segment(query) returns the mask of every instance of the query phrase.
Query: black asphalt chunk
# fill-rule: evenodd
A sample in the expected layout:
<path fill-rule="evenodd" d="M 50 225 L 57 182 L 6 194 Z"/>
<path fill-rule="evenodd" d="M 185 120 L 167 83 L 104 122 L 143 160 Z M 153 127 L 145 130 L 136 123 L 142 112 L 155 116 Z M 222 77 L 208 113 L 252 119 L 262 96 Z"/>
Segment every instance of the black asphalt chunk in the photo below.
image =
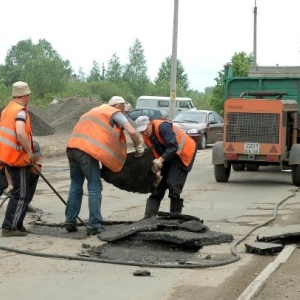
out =
<path fill-rule="evenodd" d="M 271 255 L 280 252 L 284 247 L 283 245 L 275 243 L 256 242 L 252 242 L 254 243 L 246 243 L 245 245 L 247 254 L 248 253 L 252 253 L 262 255 Z"/>
<path fill-rule="evenodd" d="M 168 228 L 169 229 L 177 229 L 180 224 L 180 220 L 167 220 L 155 218 L 148 218 L 135 222 L 130 223 L 132 224 L 119 224 L 115 225 L 105 226 L 105 231 L 97 235 L 100 240 L 106 241 L 110 241 L 110 242 L 124 238 L 135 234 L 140 231 L 151 231 Z"/>
<path fill-rule="evenodd" d="M 136 276 L 150 276 L 151 274 L 151 272 L 147 270 L 135 270 L 137 271 L 133 272 L 133 275 Z"/>
<path fill-rule="evenodd" d="M 257 236 L 257 240 L 260 241 L 267 242 L 284 241 L 285 243 L 289 241 L 290 240 L 292 240 L 292 242 L 299 240 L 300 240 L 300 225 L 296 224 L 292 225 L 284 226 L 269 227 L 263 232 Z"/>
<path fill-rule="evenodd" d="M 200 247 L 210 245 L 215 245 L 223 243 L 229 243 L 233 240 L 233 236 L 230 234 L 223 233 L 211 231 L 200 233 L 176 230 L 177 231 L 173 231 L 165 232 L 167 231 L 144 232 L 138 232 L 135 238 L 145 241 L 157 241 L 164 242 L 169 244 L 173 244 L 182 245 L 190 247 Z"/>
<path fill-rule="evenodd" d="M 184 214 L 180 214 L 172 213 L 168 212 L 158 211 L 157 215 L 158 217 L 162 217 L 170 219 L 179 219 L 188 220 L 192 220 L 201 221 L 199 222 L 203 223 L 203 220 L 201 220 L 197 217 L 189 215 Z"/>
<path fill-rule="evenodd" d="M 190 220 L 190 221 L 185 222 L 179 225 L 178 228 L 180 229 L 189 231 L 194 232 L 204 232 L 209 231 L 209 228 L 205 225 L 203 225 L 203 223 L 199 221 L 194 220 Z"/>
<path fill-rule="evenodd" d="M 123 223 L 112 221 L 108 222 L 104 222 L 105 231 L 97 235 L 99 239 L 106 242 L 99 245 L 93 245 L 83 242 L 81 251 L 77 256 L 90 257 L 112 260 L 122 262 L 134 262 L 154 264 L 164 264 L 169 263 L 186 264 L 187 262 L 197 260 L 195 255 L 204 245 L 217 245 L 223 243 L 230 243 L 233 239 L 233 235 L 210 231 L 208 227 L 203 225 L 201 220 L 195 217 L 187 215 L 181 216 L 176 219 L 173 214 L 167 214 L 165 218 L 161 217 L 156 217 Z M 36 215 L 29 229 L 33 234 L 58 237 L 68 239 L 79 239 L 83 241 L 88 239 L 85 226 L 78 224 L 78 231 L 69 233 L 62 227 L 63 223 L 56 224 L 44 222 L 40 216 Z M 206 232 L 199 232 L 202 230 L 206 230 Z"/>
<path fill-rule="evenodd" d="M 134 156 L 134 152 L 128 153 L 127 158 L 125 162 L 123 167 L 120 172 L 113 172 L 105 166 L 103 164 L 101 171 L 101 177 L 107 182 L 112 184 L 119 189 L 129 191 L 127 192 L 132 192 L 145 194 L 149 193 L 154 189 L 153 184 L 156 180 L 156 176 L 151 170 L 152 162 L 155 158 L 150 148 L 146 148 L 144 153 L 142 157 L 136 158 Z"/>

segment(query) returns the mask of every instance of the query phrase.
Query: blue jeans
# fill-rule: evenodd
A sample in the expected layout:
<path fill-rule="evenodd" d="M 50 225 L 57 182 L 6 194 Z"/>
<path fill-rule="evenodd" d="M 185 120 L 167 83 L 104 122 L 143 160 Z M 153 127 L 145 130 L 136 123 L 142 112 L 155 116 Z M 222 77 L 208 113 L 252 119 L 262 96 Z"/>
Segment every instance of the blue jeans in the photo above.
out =
<path fill-rule="evenodd" d="M 102 223 L 101 209 L 102 191 L 101 173 L 98 160 L 95 159 L 88 154 L 76 148 L 67 148 L 67 156 L 69 161 L 71 182 L 68 199 L 65 212 L 66 223 L 76 223 L 76 219 L 80 212 L 83 195 L 83 186 L 85 179 L 87 179 L 88 199 L 89 217 L 89 221 L 87 225 L 88 229 L 100 228 Z"/>

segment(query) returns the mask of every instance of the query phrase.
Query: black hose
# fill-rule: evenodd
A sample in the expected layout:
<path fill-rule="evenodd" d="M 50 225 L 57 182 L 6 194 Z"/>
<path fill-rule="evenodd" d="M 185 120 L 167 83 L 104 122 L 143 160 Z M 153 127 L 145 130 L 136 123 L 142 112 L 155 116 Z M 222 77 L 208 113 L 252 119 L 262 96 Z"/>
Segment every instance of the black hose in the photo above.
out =
<path fill-rule="evenodd" d="M 151 264 L 135 262 L 127 262 L 115 260 L 102 259 L 92 258 L 73 256 L 62 255 L 58 255 L 21 250 L 0 246 L 0 250 L 8 251 L 26 255 L 28 255 L 49 258 L 59 258 L 69 260 L 73 260 L 90 262 L 103 263 L 123 265 L 144 267 L 157 268 L 177 268 L 186 269 L 207 268 L 221 266 L 233 263 L 240 259 L 240 255 L 236 252 L 235 248 L 243 241 L 253 232 L 257 229 L 266 225 L 276 219 L 278 207 L 287 200 L 295 196 L 300 188 L 296 188 L 298 189 L 293 190 L 291 195 L 283 199 L 276 204 L 272 218 L 263 223 L 256 226 L 252 229 L 240 239 L 236 242 L 232 243 L 231 248 L 231 252 L 234 256 L 233 258 L 220 261 L 216 261 L 208 263 L 187 263 L 175 265 L 176 264 Z"/>

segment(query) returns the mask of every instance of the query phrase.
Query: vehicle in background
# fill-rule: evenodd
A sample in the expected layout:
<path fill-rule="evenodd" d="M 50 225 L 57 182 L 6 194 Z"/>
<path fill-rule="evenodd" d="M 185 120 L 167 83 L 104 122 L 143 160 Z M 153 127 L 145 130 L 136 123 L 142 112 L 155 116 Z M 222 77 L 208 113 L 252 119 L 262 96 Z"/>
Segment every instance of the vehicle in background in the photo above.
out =
<path fill-rule="evenodd" d="M 222 117 L 214 111 L 206 110 L 190 110 L 181 112 L 174 118 L 173 123 L 185 132 L 196 142 L 198 149 L 205 149 L 207 146 L 207 144 L 212 144 L 218 141 L 222 141 L 223 135 L 223 127 L 224 125 Z"/>
<path fill-rule="evenodd" d="M 165 110 L 152 108 L 137 108 L 126 114 L 129 117 L 134 121 L 140 116 L 148 116 L 150 121 L 158 119 L 159 120 L 167 120 L 167 113 Z"/>
<path fill-rule="evenodd" d="M 258 171 L 260 166 L 274 165 L 281 169 L 291 169 L 292 183 L 300 187 L 300 141 L 299 120 L 300 82 L 300 68 L 278 67 L 268 67 L 269 73 L 260 73 L 260 67 L 255 66 L 256 73 L 247 77 L 233 77 L 232 67 L 225 69 L 226 80 L 225 85 L 224 122 L 223 141 L 214 144 L 212 155 L 212 161 L 214 165 L 214 174 L 217 182 L 228 182 L 230 175 L 231 167 L 236 171 Z"/>
<path fill-rule="evenodd" d="M 170 97 L 150 96 L 142 96 L 137 99 L 136 106 L 136 108 L 150 107 L 160 109 L 164 109 L 167 113 L 169 117 L 170 101 Z M 183 97 L 176 97 L 176 100 L 175 115 L 182 111 L 188 110 L 195 109 L 193 102 L 191 98 Z"/>

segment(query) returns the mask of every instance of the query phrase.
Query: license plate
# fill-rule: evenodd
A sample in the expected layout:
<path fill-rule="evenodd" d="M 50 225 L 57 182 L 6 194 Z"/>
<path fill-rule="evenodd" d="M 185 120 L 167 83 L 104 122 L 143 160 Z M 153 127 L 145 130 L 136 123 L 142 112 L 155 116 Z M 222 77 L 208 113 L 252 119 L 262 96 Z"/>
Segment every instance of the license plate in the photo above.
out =
<path fill-rule="evenodd" d="M 244 146 L 244 154 L 259 154 L 260 147 L 259 143 L 245 143 Z"/>

